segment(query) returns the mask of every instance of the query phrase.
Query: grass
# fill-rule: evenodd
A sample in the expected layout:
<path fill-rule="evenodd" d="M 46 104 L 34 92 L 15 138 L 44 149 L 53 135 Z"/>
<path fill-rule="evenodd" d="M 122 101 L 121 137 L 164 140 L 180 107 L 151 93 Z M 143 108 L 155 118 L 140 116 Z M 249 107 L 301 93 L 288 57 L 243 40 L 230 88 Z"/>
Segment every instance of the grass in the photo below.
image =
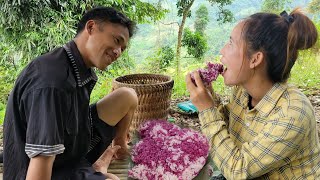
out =
<path fill-rule="evenodd" d="M 320 54 L 314 55 L 316 54 L 312 54 L 309 52 L 304 52 L 300 54 L 300 58 L 298 59 L 291 72 L 291 75 L 289 79 L 289 83 L 291 83 L 295 85 L 304 89 L 304 94 L 309 94 L 313 93 L 313 90 L 318 89 L 320 89 Z"/>
<path fill-rule="evenodd" d="M 3 124 L 3 122 L 5 114 L 5 108 L 6 110 L 5 105 L 5 104 L 0 103 L 0 124 Z"/>

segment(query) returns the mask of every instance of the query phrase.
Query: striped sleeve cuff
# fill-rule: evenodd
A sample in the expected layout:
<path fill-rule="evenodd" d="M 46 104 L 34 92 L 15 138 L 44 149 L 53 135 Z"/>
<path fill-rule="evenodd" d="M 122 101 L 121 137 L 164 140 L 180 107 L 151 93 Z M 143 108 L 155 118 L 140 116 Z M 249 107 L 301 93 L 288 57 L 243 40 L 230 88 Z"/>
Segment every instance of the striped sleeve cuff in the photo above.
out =
<path fill-rule="evenodd" d="M 25 147 L 25 151 L 29 158 L 32 158 L 38 155 L 49 156 L 60 154 L 64 152 L 65 148 L 63 144 L 51 145 L 42 145 L 30 144 L 26 143 Z"/>

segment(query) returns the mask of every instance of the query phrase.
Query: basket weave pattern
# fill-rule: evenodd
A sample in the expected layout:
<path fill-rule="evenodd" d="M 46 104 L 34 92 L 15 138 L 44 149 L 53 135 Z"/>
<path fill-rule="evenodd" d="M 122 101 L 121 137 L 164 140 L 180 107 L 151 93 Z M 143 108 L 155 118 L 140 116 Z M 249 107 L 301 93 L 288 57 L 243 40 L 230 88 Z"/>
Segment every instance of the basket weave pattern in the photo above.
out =
<path fill-rule="evenodd" d="M 168 76 L 157 74 L 131 74 L 116 78 L 113 82 L 113 90 L 122 87 L 127 87 L 131 88 L 135 90 L 137 94 L 139 102 L 138 106 L 133 116 L 132 122 L 130 128 L 130 133 L 133 133 L 138 128 L 140 124 L 147 120 L 152 119 L 166 119 L 169 112 L 171 97 L 172 90 L 174 82 L 170 76 Z"/>

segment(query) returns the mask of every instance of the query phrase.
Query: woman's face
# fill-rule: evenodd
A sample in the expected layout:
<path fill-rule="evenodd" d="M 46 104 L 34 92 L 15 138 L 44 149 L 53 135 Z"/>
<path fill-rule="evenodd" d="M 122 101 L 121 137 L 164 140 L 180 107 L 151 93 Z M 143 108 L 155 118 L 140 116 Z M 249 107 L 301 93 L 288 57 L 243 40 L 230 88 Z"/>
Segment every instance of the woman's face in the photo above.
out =
<path fill-rule="evenodd" d="M 224 78 L 224 82 L 225 84 L 230 86 L 235 85 L 241 85 L 245 84 L 250 77 L 251 73 L 251 69 L 249 67 L 249 60 L 247 59 L 243 59 L 247 56 L 244 53 L 243 47 L 244 47 L 242 36 L 242 30 L 245 22 L 241 22 L 236 25 L 231 34 L 229 42 L 225 44 L 225 45 L 221 50 L 220 52 L 222 56 L 220 61 L 224 66 L 225 68 L 223 73 L 222 74 Z"/>

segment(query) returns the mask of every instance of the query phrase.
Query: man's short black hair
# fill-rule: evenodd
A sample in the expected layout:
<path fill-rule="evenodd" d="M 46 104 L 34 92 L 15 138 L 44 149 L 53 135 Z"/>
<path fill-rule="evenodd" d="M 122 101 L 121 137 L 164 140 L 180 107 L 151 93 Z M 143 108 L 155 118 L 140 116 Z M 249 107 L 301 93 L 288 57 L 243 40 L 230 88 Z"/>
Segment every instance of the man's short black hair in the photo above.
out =
<path fill-rule="evenodd" d="M 86 23 L 90 20 L 95 20 L 99 22 L 109 22 L 123 25 L 123 26 L 128 28 L 129 32 L 129 37 L 132 37 L 133 33 L 134 34 L 136 27 L 136 23 L 131 20 L 122 13 L 113 8 L 109 7 L 98 7 L 94 8 L 85 13 L 79 22 L 77 28 L 77 35 L 84 30 Z"/>

